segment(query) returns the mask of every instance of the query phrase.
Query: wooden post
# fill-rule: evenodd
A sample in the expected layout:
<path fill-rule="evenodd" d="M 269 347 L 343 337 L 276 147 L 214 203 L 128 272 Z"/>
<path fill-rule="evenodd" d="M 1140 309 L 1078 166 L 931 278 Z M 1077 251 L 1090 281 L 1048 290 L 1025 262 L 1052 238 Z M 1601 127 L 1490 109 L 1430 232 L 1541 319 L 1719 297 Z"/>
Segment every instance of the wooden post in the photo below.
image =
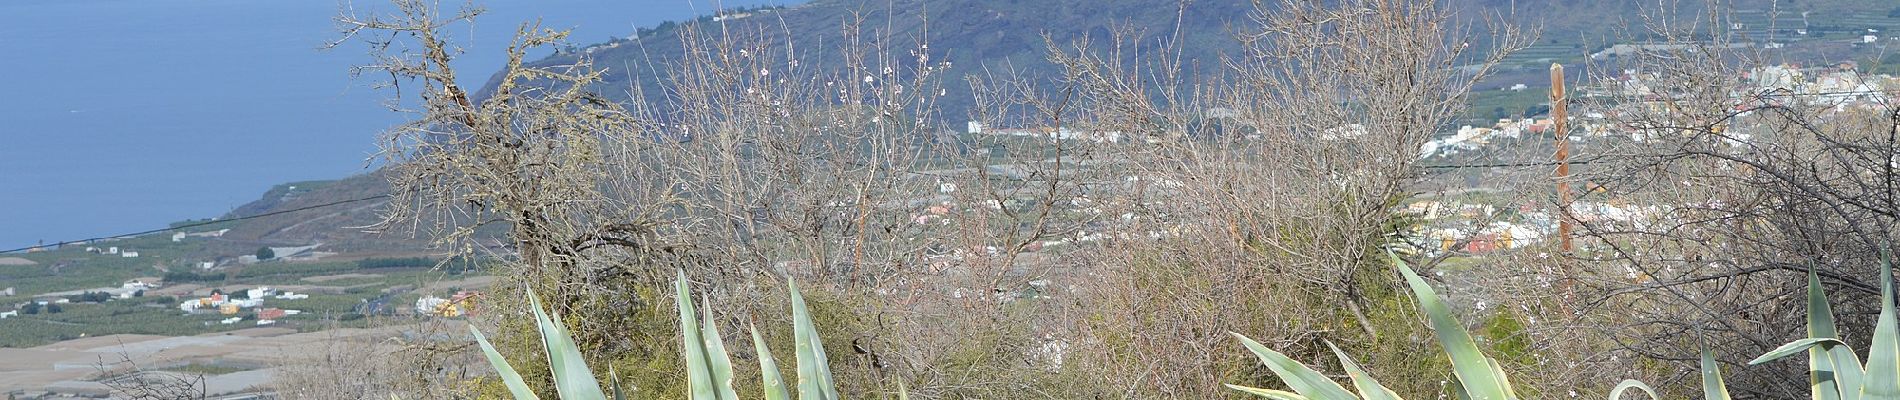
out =
<path fill-rule="evenodd" d="M 1565 95 L 1565 78 L 1562 65 L 1554 62 L 1551 67 L 1551 85 L 1550 97 L 1552 105 L 1551 114 L 1555 139 L 1555 155 L 1556 171 L 1554 175 L 1559 202 L 1559 207 L 1563 207 L 1559 225 L 1559 233 L 1562 251 L 1567 254 L 1573 252 L 1572 233 L 1573 228 L 1567 212 L 1573 200 L 1569 184 L 1570 177 L 1568 159 L 1569 154 L 1567 112 L 1567 99 Z"/>
<path fill-rule="evenodd" d="M 1557 165 L 1554 177 L 1559 200 L 1559 233 L 1562 253 L 1567 256 L 1572 255 L 1573 248 L 1572 237 L 1572 222 L 1568 213 L 1573 199 L 1569 184 L 1570 177 L 1568 159 L 1569 154 L 1567 112 L 1567 98 L 1565 94 L 1565 83 L 1563 67 L 1558 62 L 1551 65 L 1551 108 L 1552 128 L 1555 138 L 1555 151 L 1554 160 Z M 1575 300 L 1574 283 L 1574 275 L 1571 269 L 1571 259 L 1558 260 L 1562 270 L 1562 280 L 1563 300 L 1560 304 L 1565 314 L 1573 314 L 1569 301 Z"/>

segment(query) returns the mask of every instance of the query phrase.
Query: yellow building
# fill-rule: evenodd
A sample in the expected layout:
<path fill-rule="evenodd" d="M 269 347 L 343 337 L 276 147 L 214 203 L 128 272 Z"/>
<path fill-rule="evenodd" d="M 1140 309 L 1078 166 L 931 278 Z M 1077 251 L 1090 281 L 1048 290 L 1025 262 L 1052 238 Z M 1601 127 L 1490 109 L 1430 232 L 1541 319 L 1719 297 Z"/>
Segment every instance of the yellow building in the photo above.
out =
<path fill-rule="evenodd" d="M 219 307 L 220 314 L 229 315 L 237 314 L 239 309 L 238 305 L 234 304 L 224 304 Z"/>

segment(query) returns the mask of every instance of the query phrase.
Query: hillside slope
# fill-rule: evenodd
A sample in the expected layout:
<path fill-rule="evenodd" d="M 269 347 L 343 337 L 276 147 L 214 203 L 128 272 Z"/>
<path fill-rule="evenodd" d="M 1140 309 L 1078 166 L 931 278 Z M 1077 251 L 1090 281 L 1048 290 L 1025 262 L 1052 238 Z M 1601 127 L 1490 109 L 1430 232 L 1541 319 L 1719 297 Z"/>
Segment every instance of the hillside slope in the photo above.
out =
<path fill-rule="evenodd" d="M 237 221 L 228 226 L 231 230 L 221 238 L 235 246 L 325 244 L 323 250 L 341 252 L 406 251 L 425 248 L 428 240 L 397 232 L 378 234 L 363 229 L 380 221 L 379 208 L 386 204 L 387 199 L 380 197 L 390 191 L 382 172 L 373 172 L 336 180 L 296 182 L 278 185 L 264 193 L 259 199 L 238 207 L 220 218 L 226 219 L 283 212 L 268 216 Z M 314 206 L 322 206 L 299 211 L 285 212 Z"/>
<path fill-rule="evenodd" d="M 1044 35 L 1060 44 L 1088 36 L 1101 44 L 1117 26 L 1139 31 L 1145 48 L 1173 35 L 1177 21 L 1182 28 L 1182 57 L 1192 69 L 1204 72 L 1218 68 L 1222 56 L 1240 50 L 1232 35 L 1251 24 L 1252 2 L 1231 0 L 1180 2 L 1173 0 L 1131 0 L 1110 2 L 1075 0 L 818 0 L 799 5 L 753 12 L 746 18 L 715 21 L 710 17 L 640 29 L 641 37 L 588 46 L 534 62 L 540 65 L 559 65 L 587 55 L 608 72 L 598 91 L 613 99 L 626 102 L 634 85 L 645 87 L 648 100 L 663 105 L 666 93 L 655 89 L 669 72 L 666 66 L 682 57 L 681 28 L 690 24 L 711 32 L 769 32 L 797 38 L 802 60 L 818 63 L 835 61 L 844 23 L 858 20 L 864 27 L 891 31 L 890 40 L 900 52 L 927 34 L 934 58 L 952 60 L 938 116 L 946 126 L 960 126 L 973 100 L 965 76 L 1012 69 L 1036 79 L 1053 79 L 1058 71 L 1045 60 Z M 1447 0 L 1443 3 L 1460 21 L 1476 24 L 1489 18 L 1544 30 L 1536 46 L 1510 59 L 1507 66 L 1520 70 L 1496 78 L 1496 85 L 1540 82 L 1546 75 L 1543 68 L 1553 61 L 1571 62 L 1641 29 L 1641 13 L 1652 10 L 1656 2 L 1640 0 Z M 375 223 L 380 199 L 243 221 L 233 227 L 230 237 L 236 243 L 302 244 L 320 242 L 343 250 L 421 249 L 427 242 L 407 234 L 368 234 L 357 228 Z M 1790 30 L 1799 24 L 1822 36 L 1855 35 L 1868 28 L 1900 30 L 1900 19 L 1888 16 L 1900 7 L 1900 0 L 1738 0 L 1726 18 L 1743 23 L 1747 31 Z M 378 172 L 336 180 L 282 184 L 224 217 L 255 215 L 387 193 L 389 187 Z M 1704 6 L 1693 0 L 1677 5 L 1680 12 L 1694 12 Z"/>
<path fill-rule="evenodd" d="M 639 29 L 639 37 L 592 45 L 537 61 L 538 65 L 563 65 L 588 56 L 608 72 L 598 90 L 613 100 L 628 101 L 639 86 L 650 104 L 664 104 L 668 94 L 658 89 L 669 74 L 668 66 L 684 54 L 680 34 L 686 25 L 715 35 L 769 32 L 767 36 L 795 38 L 801 63 L 823 63 L 838 59 L 838 44 L 845 40 L 841 27 L 855 20 L 868 29 L 886 31 L 899 54 L 927 36 L 933 59 L 953 61 L 945 86 L 948 95 L 938 100 L 943 121 L 954 126 L 968 117 L 972 99 L 966 76 L 1014 69 L 1038 80 L 1052 78 L 1059 72 L 1046 61 L 1045 36 L 1062 45 L 1086 36 L 1102 46 L 1117 26 L 1139 31 L 1141 47 L 1151 47 L 1174 34 L 1178 22 L 1182 36 L 1181 55 L 1191 73 L 1218 70 L 1223 55 L 1237 54 L 1240 46 L 1233 34 L 1250 29 L 1253 6 L 1250 1 L 1203 1 L 1131 0 L 1108 2 L 1072 0 L 818 0 L 790 7 L 744 11 L 744 18 L 703 18 Z M 1542 72 L 1550 62 L 1576 62 L 1595 50 L 1620 41 L 1642 40 L 1643 14 L 1655 12 L 1657 2 L 1638 0 L 1448 0 L 1441 3 L 1462 23 L 1474 25 L 1473 41 L 1484 42 L 1481 25 L 1501 21 L 1543 31 L 1537 45 L 1506 62 L 1516 73 L 1498 80 L 1502 86 Z M 1724 19 L 1745 24 L 1745 37 L 1762 38 L 1772 30 L 1815 29 L 1816 34 L 1900 25 L 1900 19 L 1885 18 L 1900 1 L 1812 0 L 1742 0 L 1730 2 Z M 1705 3 L 1691 0 L 1675 5 L 1677 13 L 1687 16 L 1701 12 Z"/>

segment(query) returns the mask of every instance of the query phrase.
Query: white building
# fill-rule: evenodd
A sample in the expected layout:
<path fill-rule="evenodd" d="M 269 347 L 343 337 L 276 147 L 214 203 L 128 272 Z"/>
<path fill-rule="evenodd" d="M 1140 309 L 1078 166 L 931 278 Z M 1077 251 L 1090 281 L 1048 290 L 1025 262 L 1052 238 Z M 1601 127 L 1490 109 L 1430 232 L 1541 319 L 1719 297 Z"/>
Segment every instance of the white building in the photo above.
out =
<path fill-rule="evenodd" d="M 140 255 L 138 252 L 129 250 L 119 253 L 123 258 L 136 258 Z"/>
<path fill-rule="evenodd" d="M 247 290 L 246 293 L 248 298 L 253 299 L 263 299 L 271 295 L 274 291 L 267 286 L 260 286 L 260 287 Z"/>
<path fill-rule="evenodd" d="M 449 302 L 448 300 L 431 295 L 418 299 L 415 306 L 416 312 L 424 314 L 431 314 L 441 307 Z"/>
<path fill-rule="evenodd" d="M 15 311 L 0 312 L 0 319 L 3 319 L 11 317 L 16 317 L 19 315 L 19 311 L 15 310 Z"/>
<path fill-rule="evenodd" d="M 175 232 L 171 237 L 171 241 L 176 242 L 181 242 L 187 235 L 183 232 Z"/>

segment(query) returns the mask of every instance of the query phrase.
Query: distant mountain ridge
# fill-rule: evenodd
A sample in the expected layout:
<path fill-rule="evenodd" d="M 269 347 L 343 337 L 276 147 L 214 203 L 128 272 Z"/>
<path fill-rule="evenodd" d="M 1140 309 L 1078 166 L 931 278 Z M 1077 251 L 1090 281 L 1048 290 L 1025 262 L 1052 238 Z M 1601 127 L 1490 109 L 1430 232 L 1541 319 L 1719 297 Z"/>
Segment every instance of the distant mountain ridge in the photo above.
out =
<path fill-rule="evenodd" d="M 1034 78 L 1053 78 L 1059 71 L 1046 61 L 1045 36 L 1063 46 L 1082 37 L 1093 38 L 1098 47 L 1108 45 L 1112 28 L 1129 27 L 1141 33 L 1138 44 L 1149 49 L 1174 34 L 1178 23 L 1181 33 L 1180 50 L 1190 74 L 1220 68 L 1221 56 L 1239 53 L 1239 42 L 1231 35 L 1251 28 L 1254 5 L 1247 1 L 1124 0 L 1120 1 L 1057 0 L 816 0 L 801 5 L 761 10 L 731 10 L 721 15 L 639 29 L 639 37 L 591 45 L 534 62 L 538 65 L 562 65 L 587 56 L 607 72 L 597 90 L 612 100 L 627 101 L 633 95 L 629 89 L 639 84 L 650 104 L 663 104 L 666 95 L 659 83 L 669 72 L 664 65 L 682 57 L 681 27 L 692 25 L 707 31 L 747 32 L 761 29 L 796 39 L 802 59 L 823 61 L 836 56 L 843 24 L 858 20 L 868 29 L 886 30 L 898 52 L 927 35 L 934 58 L 953 61 L 944 84 L 947 95 L 939 99 L 940 118 L 953 125 L 965 119 L 973 101 L 965 75 L 1014 69 Z M 1552 61 L 1580 60 L 1582 56 L 1644 30 L 1641 13 L 1655 11 L 1657 2 L 1641 0 L 1448 0 L 1441 3 L 1458 22 L 1480 27 L 1489 22 L 1505 22 L 1544 31 L 1536 47 L 1510 60 L 1510 67 L 1539 72 Z M 1741 0 L 1729 4 L 1737 12 L 1727 18 L 1748 22 L 1748 29 L 1765 31 L 1771 23 L 1791 32 L 1805 10 L 1814 12 L 1814 18 L 1833 20 L 1845 15 L 1886 14 L 1900 2 L 1840 0 Z M 1698 17 L 1706 3 L 1692 0 L 1676 5 L 1678 13 Z M 1474 40 L 1486 41 L 1484 32 L 1473 31 Z"/>
<path fill-rule="evenodd" d="M 382 220 L 380 210 L 388 201 L 389 186 L 383 172 L 377 171 L 336 180 L 296 182 L 278 185 L 267 191 L 257 200 L 241 205 L 220 218 L 227 219 L 278 213 L 273 215 L 236 221 L 221 240 L 246 246 L 297 246 L 323 243 L 323 251 L 346 252 L 406 251 L 423 249 L 429 244 L 427 238 L 395 232 L 377 234 L 364 230 Z"/>
<path fill-rule="evenodd" d="M 1045 61 L 1044 35 L 1061 44 L 1087 35 L 1103 45 L 1115 26 L 1133 27 L 1143 33 L 1143 47 L 1173 34 L 1177 21 L 1182 27 L 1182 58 L 1198 62 L 1194 68 L 1218 68 L 1221 55 L 1239 51 L 1231 33 L 1248 23 L 1254 9 L 1251 2 L 1198 0 L 1185 4 L 1172 0 L 1091 1 L 1087 0 L 817 0 L 804 4 L 754 12 L 747 18 L 713 20 L 713 16 L 641 29 L 642 37 L 591 45 L 533 62 L 538 65 L 559 65 L 586 54 L 608 72 L 598 91 L 612 100 L 629 101 L 628 87 L 637 82 L 659 101 L 658 83 L 667 71 L 652 67 L 681 57 L 680 26 L 692 24 L 726 24 L 727 28 L 769 25 L 774 31 L 791 33 L 817 60 L 836 54 L 827 44 L 838 39 L 843 21 L 862 16 L 864 26 L 890 30 L 896 43 L 910 43 L 927 30 L 935 56 L 955 62 L 944 82 L 947 95 L 939 100 L 940 118 L 949 126 L 960 126 L 971 103 L 969 84 L 961 77 L 990 69 L 1014 68 L 1045 79 L 1053 77 L 1054 68 Z M 1501 78 L 1501 82 L 1538 82 L 1552 58 L 1579 57 L 1614 42 L 1623 32 L 1640 29 L 1640 13 L 1656 2 L 1644 0 L 1448 0 L 1442 3 L 1458 20 L 1473 24 L 1491 18 L 1544 29 L 1537 46 L 1508 61 L 1531 71 Z M 228 235 L 233 240 L 284 245 L 322 242 L 346 250 L 411 250 L 424 248 L 429 241 L 405 233 L 369 234 L 358 228 L 378 222 L 380 201 L 367 201 L 242 221 Z M 1742 0 L 1734 2 L 1732 19 L 1754 30 L 1805 23 L 1817 29 L 1844 32 L 1870 27 L 1890 27 L 1900 33 L 1900 19 L 1886 17 L 1900 8 L 1900 0 Z M 336 180 L 282 184 L 225 217 L 256 215 L 387 193 L 389 188 L 380 171 Z M 1696 13 L 1704 3 L 1688 0 L 1679 5 L 1680 12 Z M 506 25 L 517 21 L 489 21 Z"/>

